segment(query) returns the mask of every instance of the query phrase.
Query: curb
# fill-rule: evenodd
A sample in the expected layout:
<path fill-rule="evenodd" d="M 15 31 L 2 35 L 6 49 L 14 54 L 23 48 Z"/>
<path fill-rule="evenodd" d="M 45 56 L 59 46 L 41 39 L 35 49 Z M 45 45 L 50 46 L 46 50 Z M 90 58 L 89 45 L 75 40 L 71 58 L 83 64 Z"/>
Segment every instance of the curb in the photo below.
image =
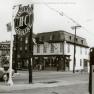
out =
<path fill-rule="evenodd" d="M 65 86 L 79 84 L 86 84 L 89 82 L 85 81 L 79 81 L 73 82 L 63 81 L 61 82 L 60 80 L 60 82 L 48 84 L 46 83 L 39 83 L 25 84 L 18 84 L 20 85 L 16 84 L 12 86 L 7 86 L 9 85 L 4 86 L 0 86 L 0 92 L 3 92 L 1 93 L 6 92 L 10 92 L 18 90 L 32 89 L 40 88 L 51 87 Z"/>

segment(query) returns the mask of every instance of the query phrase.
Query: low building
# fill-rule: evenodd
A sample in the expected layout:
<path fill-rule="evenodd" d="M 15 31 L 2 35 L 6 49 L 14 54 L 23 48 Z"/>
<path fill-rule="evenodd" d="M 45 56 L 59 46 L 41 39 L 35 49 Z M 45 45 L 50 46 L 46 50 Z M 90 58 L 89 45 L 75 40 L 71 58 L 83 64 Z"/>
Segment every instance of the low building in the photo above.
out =
<path fill-rule="evenodd" d="M 73 62 L 74 54 L 74 35 L 65 31 L 63 31 L 59 30 L 61 31 L 57 31 L 42 33 L 38 33 L 36 37 L 37 42 L 38 43 L 34 45 L 34 53 L 33 51 L 34 55 L 34 66 L 38 66 L 36 65 L 41 64 L 43 67 L 43 69 L 48 69 L 46 68 L 52 69 L 56 69 L 57 67 L 57 63 L 59 67 L 59 70 L 69 71 L 67 70 L 71 71 L 73 70 L 73 66 L 74 60 Z M 82 38 L 83 37 L 76 36 L 76 52 L 75 63 L 76 61 L 75 66 L 75 70 L 84 70 L 82 69 L 86 70 L 88 69 L 89 61 L 88 63 L 89 59 L 89 48 L 87 44 L 86 39 Z"/>

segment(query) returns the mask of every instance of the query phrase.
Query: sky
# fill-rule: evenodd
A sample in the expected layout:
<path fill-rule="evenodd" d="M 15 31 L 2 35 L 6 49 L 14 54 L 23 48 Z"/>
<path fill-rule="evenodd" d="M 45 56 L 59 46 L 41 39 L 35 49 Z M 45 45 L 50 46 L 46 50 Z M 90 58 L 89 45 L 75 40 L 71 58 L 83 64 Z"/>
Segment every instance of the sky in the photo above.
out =
<path fill-rule="evenodd" d="M 13 22 L 13 15 L 15 18 L 16 11 L 17 13 L 18 5 L 20 4 L 25 5 L 33 3 L 34 5 L 34 23 L 33 32 L 36 33 L 43 32 L 47 32 L 59 30 L 64 30 L 66 31 L 74 34 L 74 30 L 70 28 L 75 25 L 80 24 L 81 26 L 81 28 L 78 28 L 77 31 L 77 35 L 82 37 L 86 38 L 87 42 L 90 47 L 94 46 L 94 33 L 93 29 L 94 25 L 94 0 L 35 0 L 37 1 L 31 0 L 2 0 L 0 4 L 0 41 L 10 40 L 11 36 L 11 32 L 7 32 L 6 24 L 9 22 Z M 16 5 L 15 9 L 13 11 L 13 6 Z M 73 21 L 74 19 L 76 22 L 75 24 Z"/>

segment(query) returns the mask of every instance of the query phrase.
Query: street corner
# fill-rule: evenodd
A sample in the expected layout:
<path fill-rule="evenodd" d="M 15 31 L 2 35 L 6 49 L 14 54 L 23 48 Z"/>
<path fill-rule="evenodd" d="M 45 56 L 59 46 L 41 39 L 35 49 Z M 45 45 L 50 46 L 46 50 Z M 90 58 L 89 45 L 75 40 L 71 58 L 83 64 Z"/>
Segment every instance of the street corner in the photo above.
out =
<path fill-rule="evenodd" d="M 33 89 L 40 88 L 49 87 L 49 85 L 48 84 L 40 83 L 34 83 L 30 84 L 15 84 L 11 86 L 7 84 L 1 86 L 0 84 L 0 93 L 11 92 L 17 90 L 15 91 L 24 90 Z"/>

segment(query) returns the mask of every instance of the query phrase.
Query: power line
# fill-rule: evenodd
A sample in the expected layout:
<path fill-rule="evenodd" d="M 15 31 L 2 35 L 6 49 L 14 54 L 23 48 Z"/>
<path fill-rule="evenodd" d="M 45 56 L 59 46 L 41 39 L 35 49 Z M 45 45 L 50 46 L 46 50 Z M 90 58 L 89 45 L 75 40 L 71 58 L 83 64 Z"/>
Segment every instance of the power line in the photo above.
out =
<path fill-rule="evenodd" d="M 64 16 L 74 23 L 78 26 L 81 25 L 79 23 L 72 18 L 67 15 L 63 12 L 60 12 L 54 8 L 50 7 L 48 4 L 44 3 L 44 5 L 45 5 L 50 9 L 58 13 L 62 16 Z M 90 34 L 90 32 L 92 36 L 93 33 L 94 36 L 94 33 L 88 31 L 82 24 L 81 26 L 86 32 Z"/>

